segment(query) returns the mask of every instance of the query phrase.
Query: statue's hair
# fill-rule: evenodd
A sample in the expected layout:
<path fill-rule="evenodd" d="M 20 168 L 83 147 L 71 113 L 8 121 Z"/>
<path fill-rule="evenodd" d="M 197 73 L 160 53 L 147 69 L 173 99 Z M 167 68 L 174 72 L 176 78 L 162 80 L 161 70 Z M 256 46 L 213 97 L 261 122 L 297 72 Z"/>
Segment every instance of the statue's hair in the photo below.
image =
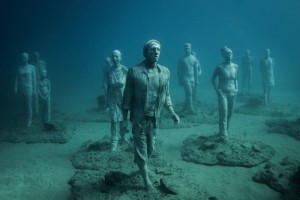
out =
<path fill-rule="evenodd" d="M 186 43 L 185 42 L 184 47 L 188 46 L 191 47 L 192 46 L 191 43 Z"/>
<path fill-rule="evenodd" d="M 143 50 L 143 54 L 145 58 L 147 55 L 147 51 L 150 46 L 154 43 L 158 44 L 160 47 L 160 42 L 154 39 L 150 39 L 152 40 L 148 40 L 144 45 Z"/>
<path fill-rule="evenodd" d="M 221 48 L 221 54 L 224 56 L 226 53 L 231 52 L 232 52 L 232 50 L 226 46 L 225 46 Z"/>

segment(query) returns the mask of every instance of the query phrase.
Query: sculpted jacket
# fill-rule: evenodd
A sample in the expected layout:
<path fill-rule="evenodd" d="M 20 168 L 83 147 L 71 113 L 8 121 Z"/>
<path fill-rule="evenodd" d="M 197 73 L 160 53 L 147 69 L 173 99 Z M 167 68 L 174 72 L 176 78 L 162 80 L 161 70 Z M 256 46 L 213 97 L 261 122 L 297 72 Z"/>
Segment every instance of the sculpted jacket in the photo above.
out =
<path fill-rule="evenodd" d="M 147 75 L 144 60 L 143 62 L 129 69 L 127 76 L 125 89 L 124 93 L 123 104 L 123 109 L 130 111 L 130 120 L 134 123 L 138 123 L 142 121 L 145 116 L 145 109 L 147 101 L 147 97 L 149 92 L 158 92 L 156 101 L 154 117 L 159 120 L 163 107 L 173 106 L 170 96 L 169 89 L 169 84 L 170 74 L 169 69 L 161 65 L 157 64 L 158 69 L 159 83 L 159 87 L 158 91 L 150 91 L 148 87 L 149 85 L 149 79 Z"/>

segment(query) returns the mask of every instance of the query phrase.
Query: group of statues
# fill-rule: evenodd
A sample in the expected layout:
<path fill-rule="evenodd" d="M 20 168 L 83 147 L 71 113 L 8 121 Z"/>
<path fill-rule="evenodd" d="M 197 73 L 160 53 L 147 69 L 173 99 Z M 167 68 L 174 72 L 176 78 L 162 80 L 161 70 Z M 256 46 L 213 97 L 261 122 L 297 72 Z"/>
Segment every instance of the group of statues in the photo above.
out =
<path fill-rule="evenodd" d="M 132 129 L 134 145 L 134 160 L 138 167 L 144 181 L 146 189 L 151 192 L 156 192 L 149 178 L 147 160 L 153 153 L 155 146 L 155 141 L 158 131 L 158 124 L 162 110 L 166 108 L 170 114 L 175 124 L 179 123 L 180 119 L 173 109 L 169 88 L 170 73 L 167 67 L 158 64 L 158 60 L 160 55 L 161 45 L 157 40 L 150 40 L 145 43 L 143 50 L 143 54 L 145 58 L 140 64 L 128 69 L 120 64 L 121 58 L 121 52 L 115 49 L 112 54 L 110 67 L 106 67 L 104 79 L 105 81 L 104 86 L 106 93 L 106 100 L 110 115 L 111 123 L 111 150 L 115 151 L 119 140 L 116 133 L 118 124 L 121 137 L 120 142 L 126 142 L 125 133 L 129 131 L 127 130 L 129 114 L 132 125 Z"/>
<path fill-rule="evenodd" d="M 270 57 L 270 49 L 265 49 L 265 54 L 263 59 L 261 60 L 260 65 L 260 70 L 262 78 L 263 93 L 264 99 L 264 103 L 267 107 L 270 101 L 270 91 L 271 87 L 275 85 L 273 67 L 274 69 L 274 59 Z M 244 94 L 244 88 L 245 84 L 247 84 L 248 90 L 248 94 L 252 93 L 251 85 L 252 75 L 254 67 L 254 60 L 252 56 L 251 55 L 250 50 L 246 50 L 246 53 L 242 60 L 241 64 L 242 72 L 242 86 L 241 93 Z"/>
<path fill-rule="evenodd" d="M 47 76 L 47 70 L 45 61 L 41 60 L 38 52 L 34 52 L 32 56 L 31 64 L 29 64 L 29 54 L 25 52 L 21 54 L 21 64 L 17 67 L 17 72 L 14 91 L 17 96 L 19 106 L 18 111 L 23 112 L 25 116 L 25 124 L 29 128 L 32 124 L 33 120 L 33 116 L 40 116 L 43 122 L 48 122 L 51 118 L 51 95 L 50 97 L 51 87 L 50 82 Z M 19 117 L 23 115 L 22 113 L 17 114 Z"/>
<path fill-rule="evenodd" d="M 232 50 L 225 46 L 224 48 L 221 48 L 221 53 L 224 59 L 224 62 L 217 66 L 213 73 L 211 78 L 212 84 L 217 94 L 218 99 L 219 121 L 219 132 L 221 140 L 225 141 L 228 140 L 229 126 L 230 120 L 233 112 L 235 100 L 238 93 L 238 83 L 237 78 L 238 66 L 232 62 L 232 56 L 233 58 Z M 270 91 L 271 87 L 275 85 L 273 67 L 274 69 L 274 60 L 270 56 L 270 50 L 266 48 L 264 57 L 260 63 L 260 68 L 262 79 L 263 93 L 264 101 L 264 105 L 267 106 L 270 101 Z M 247 81 L 248 85 L 248 94 L 252 93 L 251 92 L 251 80 L 254 62 L 249 50 L 246 50 L 246 54 L 242 60 L 242 74 L 243 72 L 242 81 L 242 94 L 243 90 L 245 81 Z M 217 84 L 216 80 L 217 76 L 219 79 L 219 84 Z"/>
<path fill-rule="evenodd" d="M 128 131 L 128 118 L 131 121 L 134 146 L 134 160 L 138 167 L 144 181 L 146 189 L 151 192 L 156 192 L 148 176 L 148 159 L 152 154 L 155 148 L 155 142 L 158 132 L 161 113 L 164 107 L 168 111 L 175 125 L 180 122 L 179 116 L 175 113 L 169 90 L 170 73 L 167 67 L 158 64 L 161 50 L 161 46 L 159 41 L 153 39 L 148 41 L 144 45 L 143 52 L 144 60 L 134 67 L 128 68 L 121 64 L 122 58 L 120 50 L 113 50 L 111 57 L 106 59 L 106 65 L 103 71 L 105 107 L 110 116 L 111 126 L 111 150 L 115 151 L 119 143 L 124 143 L 128 142 L 125 136 Z M 20 100 L 19 105 L 23 105 L 26 118 L 26 126 L 32 126 L 33 112 L 38 115 L 43 117 L 44 122 L 51 120 L 51 98 L 50 94 L 51 90 L 50 82 L 47 76 L 46 62 L 39 58 L 39 53 L 35 52 L 31 64 L 29 64 L 29 53 L 22 53 L 22 64 L 18 67 L 15 88 L 15 92 Z M 219 133 L 220 141 L 226 142 L 228 140 L 230 119 L 233 113 L 234 104 L 238 91 L 238 83 L 237 78 L 238 70 L 238 66 L 232 62 L 233 54 L 231 49 L 225 46 L 221 50 L 224 61 L 216 67 L 211 77 L 211 81 L 218 98 L 219 122 Z M 201 65 L 194 52 L 190 43 L 186 43 L 184 46 L 185 55 L 178 61 L 178 79 L 185 92 L 185 102 L 182 111 L 187 114 L 192 114 L 196 113 L 193 103 L 196 99 L 197 89 L 201 72 Z M 264 58 L 262 59 L 260 67 L 261 68 L 265 105 L 268 105 L 270 97 L 270 89 L 274 84 L 274 77 L 273 70 L 274 62 L 270 55 L 270 50 L 266 49 Z M 249 50 L 247 50 L 245 56 L 242 60 L 243 83 L 242 92 L 244 87 L 246 81 L 248 85 L 248 92 L 251 93 L 251 79 L 254 62 Z"/>
<path fill-rule="evenodd" d="M 118 50 L 113 50 L 111 58 L 106 59 L 106 65 L 104 69 L 104 91 L 106 102 L 106 107 L 109 113 L 111 121 L 111 150 L 115 151 L 119 142 L 127 142 L 125 135 L 128 131 L 128 116 L 132 124 L 132 130 L 134 146 L 134 160 L 138 167 L 143 178 L 146 189 L 151 192 L 156 192 L 148 176 L 148 168 L 147 163 L 155 148 L 155 141 L 159 127 L 159 122 L 162 110 L 165 107 L 176 125 L 180 122 L 179 116 L 175 113 L 169 90 L 170 73 L 167 67 L 158 64 L 161 48 L 159 41 L 153 39 L 148 41 L 144 44 L 143 53 L 145 59 L 139 64 L 129 69 L 121 64 L 121 52 Z M 217 94 L 218 99 L 219 119 L 219 131 L 220 141 L 227 142 L 228 136 L 230 119 L 232 115 L 235 101 L 238 91 L 238 83 L 237 78 L 238 70 L 238 66 L 232 62 L 233 54 L 231 49 L 225 46 L 221 50 L 224 61 L 216 67 L 211 78 L 212 84 Z M 194 52 L 190 43 L 186 43 L 184 46 L 185 55 L 179 60 L 178 67 L 178 79 L 185 92 L 185 102 L 182 111 L 188 114 L 194 114 L 195 110 L 192 103 L 196 100 L 196 93 L 201 73 L 201 65 Z M 270 55 L 270 50 L 266 48 L 266 53 L 265 57 L 261 62 L 262 81 L 264 90 L 265 104 L 269 104 L 270 89 L 274 84 L 273 67 L 274 63 Z M 246 50 L 246 56 L 242 59 L 243 79 L 243 86 L 246 79 L 247 81 L 249 94 L 251 87 L 251 79 L 254 62 L 249 50 Z M 118 137 L 118 128 L 120 135 L 120 140 Z"/>

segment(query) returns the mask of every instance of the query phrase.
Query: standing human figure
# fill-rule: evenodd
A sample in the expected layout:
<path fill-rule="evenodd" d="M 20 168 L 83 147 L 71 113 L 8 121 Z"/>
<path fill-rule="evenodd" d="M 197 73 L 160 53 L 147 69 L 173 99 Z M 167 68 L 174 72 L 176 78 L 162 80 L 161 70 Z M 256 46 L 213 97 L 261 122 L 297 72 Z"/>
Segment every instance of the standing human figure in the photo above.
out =
<path fill-rule="evenodd" d="M 249 49 L 247 49 L 245 53 L 245 55 L 242 59 L 241 65 L 242 71 L 242 86 L 241 93 L 244 94 L 244 90 L 245 84 L 246 82 L 248 90 L 248 95 L 250 95 L 252 91 L 251 90 L 252 74 L 254 66 L 254 60 Z"/>
<path fill-rule="evenodd" d="M 107 100 L 106 104 L 109 110 L 110 117 L 111 123 L 111 150 L 114 151 L 116 150 L 119 140 L 117 135 L 118 127 L 119 125 L 119 130 L 121 137 L 120 142 L 126 142 L 125 134 L 128 128 L 123 126 L 123 111 L 122 106 L 123 96 L 126 80 L 128 69 L 120 63 L 122 59 L 121 52 L 118 50 L 113 50 L 111 59 L 113 64 L 107 69 L 105 73 L 105 77 L 107 89 Z"/>
<path fill-rule="evenodd" d="M 18 67 L 17 72 L 14 91 L 17 96 L 19 101 L 18 102 L 19 106 L 21 106 L 19 110 L 23 110 L 24 108 L 26 119 L 26 126 L 29 127 L 32 125 L 32 102 L 33 96 L 36 96 L 36 77 L 35 70 L 34 66 L 28 63 L 29 59 L 29 57 L 28 53 L 22 53 L 22 64 Z"/>
<path fill-rule="evenodd" d="M 274 59 L 270 57 L 270 51 L 269 49 L 265 49 L 265 57 L 261 60 L 260 64 L 260 68 L 262 76 L 262 83 L 263 89 L 264 103 L 266 107 L 269 104 L 270 100 L 270 93 L 271 87 L 275 86 L 274 73 L 273 68 L 274 70 Z"/>
<path fill-rule="evenodd" d="M 40 80 L 41 74 L 45 72 L 42 71 L 46 71 L 47 74 L 47 69 L 46 62 L 44 60 L 40 59 L 40 55 L 39 52 L 34 52 L 32 56 L 32 60 L 31 64 L 35 67 L 36 77 L 36 82 L 37 84 Z M 35 115 L 38 115 L 40 110 L 39 105 L 39 97 L 37 93 L 33 98 L 33 111 Z"/>
<path fill-rule="evenodd" d="M 198 84 L 198 61 L 195 56 L 192 55 L 192 47 L 190 43 L 185 43 L 184 46 L 185 55 L 179 60 L 178 65 L 178 74 L 179 84 L 184 87 L 185 95 L 185 101 L 183 109 L 184 113 L 185 111 L 192 114 L 196 112 L 195 111 L 193 105 L 193 95 L 194 89 Z"/>
<path fill-rule="evenodd" d="M 216 67 L 215 71 L 213 73 L 211 80 L 218 97 L 219 121 L 219 132 L 220 138 L 224 141 L 228 140 L 228 133 L 230 121 L 233 111 L 235 101 L 238 90 L 237 74 L 238 66 L 232 62 L 232 57 L 233 57 L 231 49 L 225 46 L 224 48 L 221 48 L 221 53 L 225 61 Z M 220 82 L 217 84 L 216 80 L 217 76 Z"/>
<path fill-rule="evenodd" d="M 143 50 L 143 54 L 146 59 L 141 63 L 129 69 L 126 81 L 126 85 L 124 93 L 124 100 L 123 104 L 124 114 L 124 119 L 127 119 L 128 111 L 130 111 L 130 117 L 132 124 L 132 128 L 134 144 L 134 161 L 138 166 L 146 188 L 151 193 L 156 191 L 148 176 L 148 158 L 152 155 L 158 130 L 158 124 L 160 120 L 162 109 L 165 107 L 172 117 L 175 124 L 180 122 L 178 115 L 174 111 L 169 91 L 169 86 L 170 74 L 169 69 L 157 63 L 160 55 L 160 43 L 156 40 L 150 40 L 145 43 Z"/>
<path fill-rule="evenodd" d="M 45 70 L 41 70 L 40 73 L 40 79 L 38 83 L 38 91 L 40 110 L 41 111 L 40 113 L 42 114 L 43 122 L 49 122 L 51 119 L 51 85 L 49 80 L 47 77 L 47 71 Z"/>

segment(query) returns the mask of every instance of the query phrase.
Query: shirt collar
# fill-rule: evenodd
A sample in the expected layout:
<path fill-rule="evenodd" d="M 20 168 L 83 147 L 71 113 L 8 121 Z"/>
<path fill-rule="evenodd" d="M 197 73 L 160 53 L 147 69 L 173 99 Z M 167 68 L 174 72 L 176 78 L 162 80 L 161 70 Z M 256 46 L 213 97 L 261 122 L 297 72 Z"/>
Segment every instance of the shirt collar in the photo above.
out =
<path fill-rule="evenodd" d="M 139 72 L 145 72 L 146 74 L 147 70 L 146 72 L 145 59 L 141 64 L 142 66 L 139 70 Z M 161 73 L 162 69 L 162 68 L 157 62 L 158 73 Z"/>

